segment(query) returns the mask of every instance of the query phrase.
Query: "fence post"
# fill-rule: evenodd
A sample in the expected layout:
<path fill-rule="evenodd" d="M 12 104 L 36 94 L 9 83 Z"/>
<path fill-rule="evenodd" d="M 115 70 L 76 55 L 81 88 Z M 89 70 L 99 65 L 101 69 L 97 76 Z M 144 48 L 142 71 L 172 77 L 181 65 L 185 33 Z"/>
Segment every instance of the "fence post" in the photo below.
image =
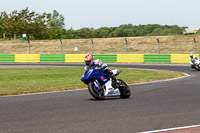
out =
<path fill-rule="evenodd" d="M 94 51 L 93 46 L 93 39 L 91 39 L 92 47 L 92 55 L 93 53 L 93 49 Z"/>
<path fill-rule="evenodd" d="M 193 37 L 194 41 L 194 54 L 196 54 L 196 39 L 194 38 Z"/>
<path fill-rule="evenodd" d="M 5 41 L 6 37 L 5 33 L 3 33 L 3 34 L 3 38 Z"/>
<path fill-rule="evenodd" d="M 60 44 L 61 42 L 60 46 L 61 50 L 61 54 L 63 54 L 63 48 L 62 39 L 60 39 Z"/>
<path fill-rule="evenodd" d="M 16 34 L 14 34 L 14 40 L 16 40 Z"/>
<path fill-rule="evenodd" d="M 28 52 L 30 55 L 30 40 L 28 38 Z"/>
<path fill-rule="evenodd" d="M 159 39 L 157 37 L 157 42 L 158 54 L 160 53 L 159 44 Z"/>
<path fill-rule="evenodd" d="M 126 55 L 128 52 L 128 42 L 126 38 L 125 37 L 126 47 Z"/>

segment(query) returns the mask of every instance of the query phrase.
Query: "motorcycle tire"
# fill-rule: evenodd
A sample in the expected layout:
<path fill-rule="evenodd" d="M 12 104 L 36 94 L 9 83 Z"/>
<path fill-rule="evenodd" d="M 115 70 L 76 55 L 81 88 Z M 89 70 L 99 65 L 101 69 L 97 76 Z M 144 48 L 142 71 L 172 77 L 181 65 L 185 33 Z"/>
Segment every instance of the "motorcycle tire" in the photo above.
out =
<path fill-rule="evenodd" d="M 119 82 L 119 89 L 121 94 L 120 97 L 123 98 L 129 98 L 131 94 L 130 88 L 129 87 L 123 80 L 117 79 Z"/>
<path fill-rule="evenodd" d="M 88 87 L 88 89 L 90 93 L 95 99 L 100 100 L 104 100 L 105 98 L 104 93 L 104 89 L 100 88 L 102 89 L 96 88 L 96 87 L 94 83 L 93 82 L 89 82 Z"/>

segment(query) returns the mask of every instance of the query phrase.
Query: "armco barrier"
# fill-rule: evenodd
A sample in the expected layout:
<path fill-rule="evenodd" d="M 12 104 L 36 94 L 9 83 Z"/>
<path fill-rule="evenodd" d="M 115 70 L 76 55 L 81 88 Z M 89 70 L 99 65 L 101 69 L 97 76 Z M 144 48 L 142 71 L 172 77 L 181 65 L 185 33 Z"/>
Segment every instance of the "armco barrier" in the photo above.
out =
<path fill-rule="evenodd" d="M 70 62 L 68 63 L 72 62 L 76 62 L 79 63 L 84 62 L 84 57 L 87 55 L 85 54 L 66 54 L 65 57 L 65 62 L 67 63 Z"/>
<path fill-rule="evenodd" d="M 144 63 L 170 63 L 171 57 L 170 59 L 170 54 L 144 54 Z"/>
<path fill-rule="evenodd" d="M 171 54 L 171 63 L 189 63 L 189 59 L 190 55 L 188 54 Z M 199 57 L 199 54 L 195 54 L 195 56 Z"/>
<path fill-rule="evenodd" d="M 117 63 L 144 63 L 144 55 L 142 54 L 129 54 L 131 55 L 127 54 L 117 54 Z"/>
<path fill-rule="evenodd" d="M 0 62 L 15 62 L 15 55 L 13 54 L 0 54 Z"/>
<path fill-rule="evenodd" d="M 15 54 L 15 62 L 40 62 L 40 54 Z"/>
<path fill-rule="evenodd" d="M 65 62 L 65 54 L 40 54 L 40 62 Z"/>
<path fill-rule="evenodd" d="M 93 54 L 94 59 L 100 59 L 102 62 L 107 63 L 116 63 L 117 61 L 117 55 L 115 54 Z"/>

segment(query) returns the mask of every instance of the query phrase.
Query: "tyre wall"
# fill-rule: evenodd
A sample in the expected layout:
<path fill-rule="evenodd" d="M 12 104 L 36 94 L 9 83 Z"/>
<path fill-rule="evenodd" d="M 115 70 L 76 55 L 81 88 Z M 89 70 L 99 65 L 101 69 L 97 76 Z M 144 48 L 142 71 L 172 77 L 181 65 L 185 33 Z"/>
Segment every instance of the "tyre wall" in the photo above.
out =
<path fill-rule="evenodd" d="M 189 63 L 189 60 L 190 54 L 93 54 L 94 59 L 99 59 L 103 61 L 105 63 Z M 84 58 L 86 54 L 0 54 L 0 62 L 34 62 L 47 62 L 51 63 L 55 62 L 60 63 L 82 63 L 84 62 Z M 195 54 L 195 56 L 199 57 L 200 56 L 199 54 Z"/>
<path fill-rule="evenodd" d="M 15 62 L 15 55 L 13 54 L 0 54 L 0 62 Z"/>
<path fill-rule="evenodd" d="M 40 62 L 40 54 L 15 54 L 15 62 Z"/>
<path fill-rule="evenodd" d="M 65 61 L 65 54 L 40 54 L 40 62 L 53 62 L 64 63 Z"/>
<path fill-rule="evenodd" d="M 144 57 L 144 63 L 170 63 L 171 62 L 171 58 L 170 54 L 145 54 Z"/>
<path fill-rule="evenodd" d="M 190 58 L 189 54 L 171 54 L 171 63 L 188 63 L 189 61 L 189 56 Z M 199 57 L 199 54 L 195 54 L 195 56 Z"/>

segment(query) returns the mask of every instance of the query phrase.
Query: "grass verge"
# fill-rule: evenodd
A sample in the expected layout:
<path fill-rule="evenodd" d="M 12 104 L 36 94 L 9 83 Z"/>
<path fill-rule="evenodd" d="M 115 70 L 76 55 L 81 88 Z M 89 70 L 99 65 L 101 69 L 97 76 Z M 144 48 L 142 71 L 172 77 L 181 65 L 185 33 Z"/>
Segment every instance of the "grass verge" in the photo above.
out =
<path fill-rule="evenodd" d="M 60 91 L 74 89 L 83 88 L 87 88 L 87 86 L 83 84 L 80 80 L 81 77 L 83 73 L 83 67 L 49 67 L 45 68 L 1 68 L 0 71 L 0 96 L 8 95 L 12 95 L 23 94 L 41 92 Z M 128 83 L 139 83 L 149 81 L 161 80 L 166 79 L 184 76 L 184 74 L 176 72 L 166 71 L 153 71 L 149 70 L 133 69 L 119 68 L 123 71 L 122 72 L 118 77 L 118 78 L 123 80 Z M 115 68 L 110 68 L 113 69 Z"/>
<path fill-rule="evenodd" d="M 199 40 L 200 35 L 196 34 L 198 35 L 194 35 L 168 36 L 152 36 L 130 37 L 126 37 L 126 38 L 128 42 L 128 54 L 156 54 L 158 53 L 157 44 L 157 39 L 159 39 L 160 43 L 159 47 L 160 49 L 160 54 L 186 54 L 193 53 L 194 51 L 194 39 L 195 37 L 198 42 Z M 122 37 L 118 38 L 93 38 L 94 45 L 93 52 L 95 54 L 126 54 L 126 52 L 125 37 Z M 62 40 L 63 44 L 63 53 L 68 54 L 84 54 L 91 53 L 91 39 L 64 39 Z M 58 39 L 56 40 L 31 40 L 30 45 L 31 43 L 31 54 L 59 54 L 61 53 L 60 48 L 60 40 Z M 17 40 L 0 40 L 0 53 L 3 54 L 28 54 L 28 43 L 27 41 Z M 200 53 L 200 45 L 196 45 L 196 53 Z M 74 51 L 74 47 L 78 47 L 78 51 Z"/>

